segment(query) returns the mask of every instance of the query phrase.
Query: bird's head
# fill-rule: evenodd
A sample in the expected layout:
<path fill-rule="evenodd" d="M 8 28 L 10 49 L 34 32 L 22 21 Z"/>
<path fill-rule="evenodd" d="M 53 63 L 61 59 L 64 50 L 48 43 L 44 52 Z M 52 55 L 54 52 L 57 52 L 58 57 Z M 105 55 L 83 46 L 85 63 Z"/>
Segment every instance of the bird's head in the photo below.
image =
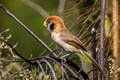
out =
<path fill-rule="evenodd" d="M 46 26 L 47 29 L 50 33 L 55 32 L 60 32 L 62 30 L 66 29 L 64 25 L 64 23 L 62 19 L 60 17 L 56 16 L 49 16 L 44 22 L 43 24 L 45 28 Z"/>

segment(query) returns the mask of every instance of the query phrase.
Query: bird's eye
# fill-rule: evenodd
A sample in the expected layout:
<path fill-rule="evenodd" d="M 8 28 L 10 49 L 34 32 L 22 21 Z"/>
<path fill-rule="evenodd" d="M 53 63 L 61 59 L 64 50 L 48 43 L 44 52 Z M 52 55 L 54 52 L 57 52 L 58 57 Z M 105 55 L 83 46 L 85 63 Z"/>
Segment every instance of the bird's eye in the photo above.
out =
<path fill-rule="evenodd" d="M 54 28 L 54 23 L 52 22 L 47 21 L 49 22 L 47 22 L 48 27 L 52 32 Z"/>

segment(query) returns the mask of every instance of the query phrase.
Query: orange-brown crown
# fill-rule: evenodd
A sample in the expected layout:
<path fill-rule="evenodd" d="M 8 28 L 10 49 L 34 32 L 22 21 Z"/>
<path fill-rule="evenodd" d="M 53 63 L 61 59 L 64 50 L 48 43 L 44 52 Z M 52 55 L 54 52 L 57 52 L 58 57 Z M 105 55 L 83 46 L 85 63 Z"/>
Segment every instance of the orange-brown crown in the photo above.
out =
<path fill-rule="evenodd" d="M 49 16 L 45 21 L 45 22 L 49 22 L 49 21 L 54 23 L 54 26 L 55 30 L 53 31 L 58 32 L 59 32 L 63 30 L 66 30 L 66 28 L 62 19 L 58 16 Z"/>
<path fill-rule="evenodd" d="M 50 16 L 46 19 L 46 23 L 48 21 L 52 21 L 53 22 L 61 25 L 64 26 L 64 23 L 62 19 L 58 16 Z"/>

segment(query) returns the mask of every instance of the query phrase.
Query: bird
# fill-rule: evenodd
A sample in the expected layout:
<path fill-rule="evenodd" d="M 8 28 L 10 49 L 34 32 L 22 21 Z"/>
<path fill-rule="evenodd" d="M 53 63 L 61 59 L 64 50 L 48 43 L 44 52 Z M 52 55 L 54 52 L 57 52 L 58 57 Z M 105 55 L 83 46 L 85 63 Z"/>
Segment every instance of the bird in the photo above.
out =
<path fill-rule="evenodd" d="M 44 27 L 47 28 L 47 29 L 49 32 L 51 36 L 51 39 L 57 44 L 64 50 L 71 53 L 82 53 L 82 56 L 81 54 L 77 54 L 79 57 L 91 64 L 93 63 L 101 72 L 106 79 L 106 75 L 103 70 L 94 58 L 90 55 L 85 47 L 79 39 L 69 31 L 65 25 L 63 19 L 58 16 L 48 16 L 44 22 L 43 23 Z"/>
<path fill-rule="evenodd" d="M 44 27 L 47 28 L 48 32 L 50 33 L 51 39 L 65 51 L 67 52 L 74 53 L 80 53 L 80 50 L 83 51 L 87 52 L 87 50 L 80 40 L 68 30 L 64 23 L 64 22 L 61 17 L 57 16 L 48 16 L 44 22 L 43 23 Z M 85 56 L 85 61 L 87 59 Z M 83 56 L 79 56 L 82 57 L 83 59 Z"/>

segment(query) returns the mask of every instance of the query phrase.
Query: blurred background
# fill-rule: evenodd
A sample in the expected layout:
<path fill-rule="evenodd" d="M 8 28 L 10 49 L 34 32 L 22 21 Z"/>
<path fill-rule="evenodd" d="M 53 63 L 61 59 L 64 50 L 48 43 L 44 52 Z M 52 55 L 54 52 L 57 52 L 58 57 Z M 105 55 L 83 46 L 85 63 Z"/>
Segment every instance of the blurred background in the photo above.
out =
<path fill-rule="evenodd" d="M 11 12 L 21 21 L 42 40 L 53 49 L 57 46 L 52 42 L 52 41 L 47 31 L 43 26 L 43 22 L 46 18 L 47 16 L 54 15 L 61 16 L 64 21 L 67 28 L 74 34 L 83 42 L 87 49 L 91 50 L 91 32 L 90 32 L 93 26 L 96 29 L 97 33 L 97 50 L 99 49 L 100 43 L 99 45 L 100 40 L 99 35 L 100 37 L 100 21 L 101 5 L 101 1 L 95 0 L 46 0 L 48 1 L 40 0 L 1 0 L 0 3 L 2 4 Z M 17 23 L 9 16 L 2 10 L 0 8 L 0 32 L 1 32 L 7 29 L 9 29 L 11 30 L 3 34 L 3 35 L 7 37 L 7 36 L 11 35 L 11 39 L 10 37 L 9 42 L 10 43 L 13 45 L 17 44 L 16 50 L 26 57 L 30 57 L 32 55 L 33 57 L 42 55 L 46 53 L 46 51 L 44 47 L 39 43 L 30 35 Z M 106 4 L 105 26 L 105 47 L 106 55 L 112 54 L 111 53 L 111 37 L 112 17 L 112 2 L 107 1 Z M 118 4 L 120 3 L 118 0 Z M 108 46 L 109 44 L 109 48 Z"/>
<path fill-rule="evenodd" d="M 7 15 L 6 14 L 6 13 L 1 10 L 0 11 L 0 32 L 1 32 L 7 29 L 10 29 L 10 31 L 9 31 L 3 35 L 5 36 L 9 36 L 7 35 L 11 34 L 11 39 L 9 39 L 9 42 L 13 45 L 17 43 L 18 44 L 16 48 L 16 50 L 22 54 L 23 55 L 27 57 L 30 57 L 31 53 L 33 56 L 37 56 L 41 55 L 40 53 L 45 50 L 37 41 L 22 28 L 20 28 L 22 27 Z M 32 4 L 28 1 L 30 0 L 1 0 L 0 3 L 2 4 L 10 11 L 21 21 L 29 28 L 38 36 L 47 44 L 49 45 L 51 42 L 51 40 L 48 33 L 43 26 L 43 22 L 45 19 L 46 18 L 37 11 L 33 8 L 32 8 L 26 4 L 24 3 L 28 3 Z M 52 15 L 57 15 L 58 13 L 58 6 L 59 0 L 47 0 L 49 1 L 41 0 L 31 0 L 36 7 L 36 4 L 39 8 L 39 5 L 45 10 L 47 14 Z"/>
<path fill-rule="evenodd" d="M 74 34 L 78 31 L 79 31 L 81 25 L 80 25 L 82 18 L 80 21 L 80 12 L 79 8 L 82 7 L 84 8 L 84 5 L 79 6 L 79 4 L 85 3 L 85 6 L 89 6 L 92 2 L 92 0 L 91 1 L 87 1 L 83 2 L 78 0 L 62 0 L 64 1 L 56 0 L 46 0 L 48 1 L 42 0 L 6 0 L 1 0 L 0 3 L 2 4 L 11 12 L 21 21 L 37 35 L 41 39 L 47 44 L 50 45 L 52 41 L 50 38 L 49 34 L 45 28 L 43 26 L 43 22 L 48 15 L 57 15 L 61 16 L 64 20 L 65 23 L 67 27 L 70 27 L 70 31 L 74 33 Z M 42 55 L 41 53 L 45 51 L 45 48 L 43 47 L 30 35 L 17 23 L 9 16 L 4 12 L 0 9 L 0 32 L 1 32 L 7 29 L 11 29 L 8 32 L 3 34 L 5 36 L 11 35 L 11 39 L 10 37 L 9 42 L 10 43 L 13 45 L 17 44 L 16 50 L 26 57 L 30 57 L 32 53 L 32 55 L 33 57 Z M 52 42 L 51 48 L 55 48 L 55 46 Z M 81 11 L 83 10 L 82 8 Z"/>

